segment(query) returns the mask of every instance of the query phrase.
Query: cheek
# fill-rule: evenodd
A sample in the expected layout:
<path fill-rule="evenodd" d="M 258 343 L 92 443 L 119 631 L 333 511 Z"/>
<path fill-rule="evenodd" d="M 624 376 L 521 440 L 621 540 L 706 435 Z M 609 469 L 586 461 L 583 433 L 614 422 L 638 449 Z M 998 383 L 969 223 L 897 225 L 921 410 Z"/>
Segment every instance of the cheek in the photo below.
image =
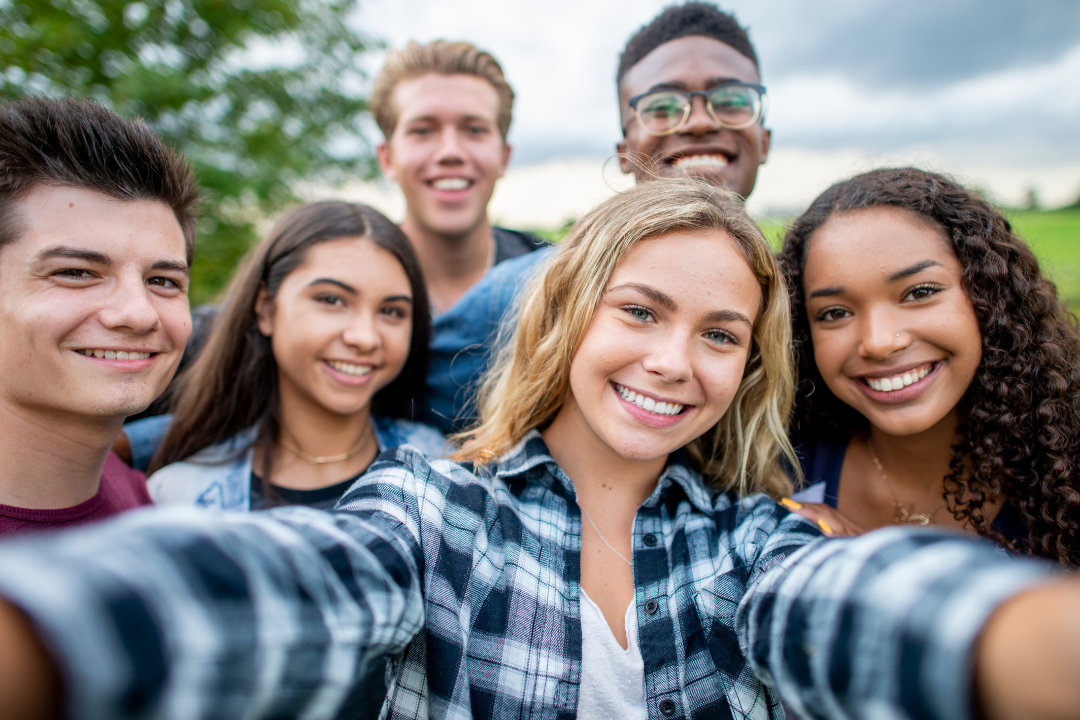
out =
<path fill-rule="evenodd" d="M 410 323 L 402 323 L 398 325 L 388 327 L 382 331 L 382 341 L 387 362 L 392 368 L 395 375 L 404 367 L 410 352 L 412 328 Z"/>

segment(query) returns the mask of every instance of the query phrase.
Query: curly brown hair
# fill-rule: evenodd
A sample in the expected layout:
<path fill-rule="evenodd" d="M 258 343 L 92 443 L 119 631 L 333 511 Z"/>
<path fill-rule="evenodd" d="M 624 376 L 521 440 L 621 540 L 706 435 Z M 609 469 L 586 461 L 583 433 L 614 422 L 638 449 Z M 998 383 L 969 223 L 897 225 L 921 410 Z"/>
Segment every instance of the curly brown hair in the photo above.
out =
<path fill-rule="evenodd" d="M 834 185 L 815 200 L 787 233 L 781 258 L 792 299 L 793 332 L 800 381 L 795 408 L 795 427 L 840 439 L 867 428 L 867 420 L 829 391 L 816 366 L 801 278 L 811 237 L 832 214 L 880 206 L 908 208 L 943 229 L 963 269 L 963 287 L 974 307 L 982 338 L 982 358 L 975 376 L 957 407 L 961 420 L 945 486 L 945 497 L 954 516 L 1014 552 L 1026 552 L 1075 566 L 1080 558 L 1080 494 L 1076 486 L 1077 461 L 1080 456 L 1080 348 L 1075 317 L 1060 303 L 1054 285 L 1042 275 L 1036 258 L 1005 217 L 984 200 L 947 177 L 913 168 L 874 170 Z M 994 519 L 982 511 L 987 501 L 1003 495 L 1023 519 L 1029 538 L 1010 541 L 991 525 Z"/>

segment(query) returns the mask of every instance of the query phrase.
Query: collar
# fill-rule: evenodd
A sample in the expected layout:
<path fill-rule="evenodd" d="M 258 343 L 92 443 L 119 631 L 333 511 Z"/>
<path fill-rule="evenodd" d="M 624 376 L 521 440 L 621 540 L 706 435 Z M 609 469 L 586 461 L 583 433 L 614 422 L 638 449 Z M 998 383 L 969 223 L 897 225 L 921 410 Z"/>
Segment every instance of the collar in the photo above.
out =
<path fill-rule="evenodd" d="M 544 483 L 560 483 L 570 496 L 576 498 L 576 493 L 570 480 L 551 456 L 547 447 L 538 430 L 534 429 L 526 434 L 518 444 L 499 457 L 495 475 L 503 480 L 510 482 L 537 467 L 547 465 Z M 712 492 L 706 488 L 700 475 L 689 467 L 689 458 L 682 448 L 671 454 L 656 487 L 644 504 L 648 506 L 659 504 L 673 486 L 679 487 L 698 511 L 710 514 L 713 509 Z"/>

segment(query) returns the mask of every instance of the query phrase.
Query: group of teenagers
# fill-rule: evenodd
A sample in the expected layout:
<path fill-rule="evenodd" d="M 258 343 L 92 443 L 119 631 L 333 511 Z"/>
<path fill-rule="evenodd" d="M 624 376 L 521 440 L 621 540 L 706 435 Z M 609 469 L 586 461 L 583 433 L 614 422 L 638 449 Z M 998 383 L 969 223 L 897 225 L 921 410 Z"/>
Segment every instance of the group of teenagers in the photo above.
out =
<path fill-rule="evenodd" d="M 507 162 L 513 93 L 494 57 L 466 43 L 411 44 L 390 54 L 371 91 L 381 170 L 401 186 L 408 206 L 401 226 L 361 203 L 313 202 L 290 210 L 248 255 L 220 299 L 192 315 L 186 300 L 200 191 L 190 166 L 143 125 L 86 100 L 29 98 L 0 105 L 0 535 L 17 536 L 0 546 L 0 713 L 6 718 L 782 718 L 1070 718 L 1080 716 L 1080 494 L 1080 349 L 1076 325 L 1028 247 L 996 208 L 947 177 L 913 168 L 873 170 L 831 186 L 789 227 L 778 257 L 743 206 L 770 147 L 757 58 L 744 28 L 713 4 L 693 2 L 667 8 L 626 43 L 616 75 L 623 129 L 617 157 L 638 183 L 587 213 L 557 245 L 488 223 L 486 206 Z"/>

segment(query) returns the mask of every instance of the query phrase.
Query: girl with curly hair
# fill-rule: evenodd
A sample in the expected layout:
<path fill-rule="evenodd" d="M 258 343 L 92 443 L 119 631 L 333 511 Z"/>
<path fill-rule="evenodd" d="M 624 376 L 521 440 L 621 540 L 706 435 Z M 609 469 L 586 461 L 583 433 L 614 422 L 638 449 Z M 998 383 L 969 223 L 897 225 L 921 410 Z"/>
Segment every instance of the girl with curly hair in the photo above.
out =
<path fill-rule="evenodd" d="M 794 428 L 805 483 L 787 504 L 812 519 L 824 519 L 836 534 L 854 534 L 897 522 L 959 527 L 992 539 L 1007 548 L 1075 565 L 1079 559 L 1080 496 L 1076 476 L 1080 445 L 1080 373 L 1076 324 L 1041 271 L 1034 255 L 1001 214 L 976 195 L 942 175 L 906 168 L 876 170 L 834 185 L 816 200 L 787 233 L 781 259 L 789 282 L 799 378 Z"/>

